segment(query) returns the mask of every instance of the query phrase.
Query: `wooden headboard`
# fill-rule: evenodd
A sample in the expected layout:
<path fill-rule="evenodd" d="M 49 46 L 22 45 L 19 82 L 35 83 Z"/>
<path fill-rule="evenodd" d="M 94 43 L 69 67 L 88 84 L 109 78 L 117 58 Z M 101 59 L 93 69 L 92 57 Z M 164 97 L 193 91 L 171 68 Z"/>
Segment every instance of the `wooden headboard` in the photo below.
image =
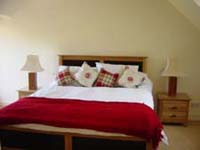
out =
<path fill-rule="evenodd" d="M 147 70 L 146 65 L 146 61 L 147 57 L 140 57 L 122 56 L 94 56 L 76 55 L 59 55 L 59 65 L 76 66 L 81 66 L 84 61 L 86 61 L 89 65 L 94 67 L 95 65 L 96 67 L 95 62 L 100 62 L 105 63 L 116 64 L 133 65 L 138 65 L 139 67 L 139 71 L 146 72 Z"/>

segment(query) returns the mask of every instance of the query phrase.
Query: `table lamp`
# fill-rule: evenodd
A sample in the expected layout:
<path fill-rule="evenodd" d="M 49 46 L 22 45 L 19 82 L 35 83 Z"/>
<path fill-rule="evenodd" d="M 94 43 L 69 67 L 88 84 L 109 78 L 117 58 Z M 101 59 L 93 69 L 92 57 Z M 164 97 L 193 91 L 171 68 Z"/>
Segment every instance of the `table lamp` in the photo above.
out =
<path fill-rule="evenodd" d="M 181 77 L 186 75 L 185 74 L 179 71 L 181 70 L 178 69 L 177 62 L 175 59 L 170 59 L 168 56 L 167 61 L 167 63 L 161 75 L 167 77 L 169 77 L 168 82 L 168 95 L 171 96 L 176 96 L 177 92 L 177 77 Z"/>
<path fill-rule="evenodd" d="M 39 61 L 39 57 L 36 55 L 28 55 L 25 63 L 21 70 L 23 71 L 27 71 L 29 72 L 28 75 L 28 80 L 29 84 L 28 86 L 29 90 L 37 90 L 37 72 L 40 72 L 44 70 L 41 66 Z"/>

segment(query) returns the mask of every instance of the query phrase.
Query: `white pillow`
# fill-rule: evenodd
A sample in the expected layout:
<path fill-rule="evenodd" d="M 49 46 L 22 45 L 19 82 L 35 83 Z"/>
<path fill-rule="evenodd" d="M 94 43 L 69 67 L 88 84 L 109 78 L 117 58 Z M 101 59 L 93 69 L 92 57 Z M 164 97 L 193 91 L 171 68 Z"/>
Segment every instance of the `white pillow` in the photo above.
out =
<path fill-rule="evenodd" d="M 119 74 L 119 75 L 123 73 L 124 67 L 124 65 L 118 65 L 112 64 L 100 63 L 96 62 L 96 67 L 99 73 L 102 68 L 109 72 L 113 74 Z"/>
<path fill-rule="evenodd" d="M 91 67 L 85 62 L 84 62 L 78 72 L 74 75 L 76 80 L 80 82 L 79 83 L 83 85 L 83 86 L 90 87 L 91 87 L 96 79 L 97 79 L 98 73 L 95 69 Z"/>
<path fill-rule="evenodd" d="M 134 71 L 134 72 L 138 72 L 139 68 L 139 66 L 137 65 L 124 65 L 124 69 L 130 69 Z"/>
<path fill-rule="evenodd" d="M 69 68 L 69 70 L 72 76 L 76 75 L 74 74 L 78 72 L 81 67 L 79 66 L 68 66 L 60 65 L 58 69 L 58 72 L 62 71 L 68 68 Z"/>
<path fill-rule="evenodd" d="M 130 69 L 126 69 L 118 81 L 118 85 L 129 88 L 137 87 L 135 86 L 141 85 L 141 84 L 145 79 L 146 75 L 144 73 L 140 72 L 135 72 L 134 70 Z"/>

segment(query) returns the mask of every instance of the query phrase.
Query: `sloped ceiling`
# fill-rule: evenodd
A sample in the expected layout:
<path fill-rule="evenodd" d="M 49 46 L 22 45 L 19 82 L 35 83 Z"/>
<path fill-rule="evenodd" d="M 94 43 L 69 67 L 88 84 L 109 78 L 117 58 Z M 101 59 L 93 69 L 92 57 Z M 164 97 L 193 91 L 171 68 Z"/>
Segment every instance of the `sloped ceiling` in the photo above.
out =
<path fill-rule="evenodd" d="M 20 8 L 22 8 L 22 4 L 26 3 L 25 2 L 25 0 L 13 0 L 15 1 L 11 0 L 0 0 L 0 21 L 3 20 L 11 20 L 13 16 L 16 12 L 16 11 L 20 11 Z"/>
<path fill-rule="evenodd" d="M 200 0 L 167 0 L 173 5 L 174 5 L 175 8 L 179 11 L 189 20 L 190 20 L 190 22 L 196 26 L 199 30 L 200 32 L 200 5 L 199 7 L 198 3 Z"/>
<path fill-rule="evenodd" d="M 21 9 L 23 5 L 21 4 L 23 4 L 27 1 L 25 0 L 0 0 L 0 15 L 4 15 L 12 17 L 12 16 L 15 12 L 20 10 L 20 7 Z"/>
<path fill-rule="evenodd" d="M 200 32 L 200 6 L 197 4 L 200 4 L 200 0 L 172 0 L 168 0 L 173 6 L 187 18 L 190 22 L 196 26 L 199 30 Z M 22 6 L 22 4 L 27 3 L 27 0 L 0 0 L 0 19 L 4 19 L 10 17 L 12 17 L 16 11 L 20 11 L 20 9 Z M 196 3 L 194 2 L 196 1 Z M 10 7 L 11 6 L 13 7 Z"/>

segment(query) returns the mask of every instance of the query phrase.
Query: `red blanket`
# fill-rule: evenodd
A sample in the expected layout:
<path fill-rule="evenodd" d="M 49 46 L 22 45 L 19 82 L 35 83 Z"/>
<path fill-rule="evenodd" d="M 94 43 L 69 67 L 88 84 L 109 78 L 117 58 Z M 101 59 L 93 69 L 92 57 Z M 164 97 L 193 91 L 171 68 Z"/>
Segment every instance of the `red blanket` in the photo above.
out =
<path fill-rule="evenodd" d="M 31 97 L 27 98 L 24 98 L 0 110 L 0 125 L 4 125 L 24 123 L 34 123 L 50 125 L 60 127 L 78 128 L 91 129 L 108 132 L 112 132 L 123 133 L 129 135 L 133 135 L 138 136 L 144 138 L 148 140 L 153 140 L 153 147 L 156 148 L 161 138 L 161 134 L 162 126 L 157 116 L 153 110 L 149 107 L 143 104 L 136 103 L 114 102 L 100 102 L 90 101 L 74 100 L 72 99 L 68 100 L 58 99 L 42 98 Z"/>

